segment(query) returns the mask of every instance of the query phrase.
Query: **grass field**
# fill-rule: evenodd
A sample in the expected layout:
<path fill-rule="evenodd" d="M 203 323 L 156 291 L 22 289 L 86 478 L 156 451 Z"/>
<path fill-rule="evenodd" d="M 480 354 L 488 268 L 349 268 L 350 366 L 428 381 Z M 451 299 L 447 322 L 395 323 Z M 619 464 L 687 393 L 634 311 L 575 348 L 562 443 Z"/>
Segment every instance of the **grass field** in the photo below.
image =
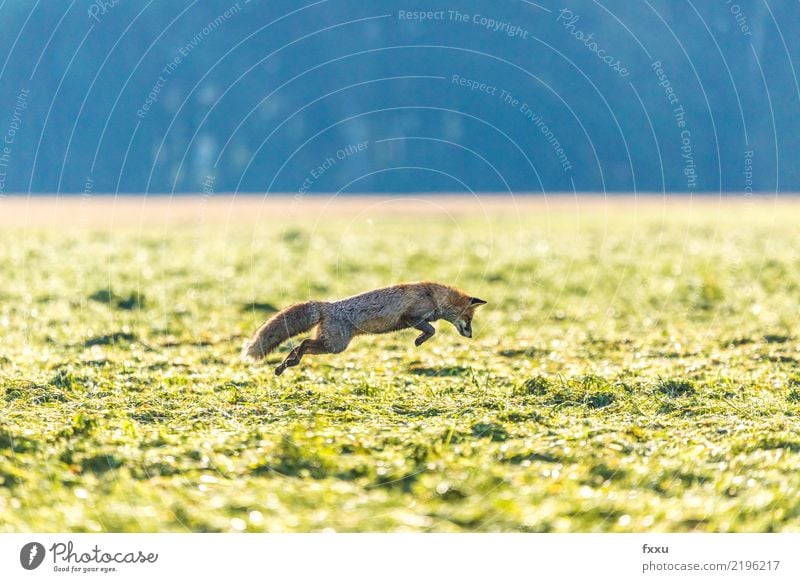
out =
<path fill-rule="evenodd" d="M 417 201 L 347 200 L 339 202 L 245 200 L 51 201 L 0 199 L 0 531 L 570 531 L 800 531 L 800 201 L 639 200 L 566 199 L 520 203 L 431 198 Z M 337 298 L 400 280 L 429 279 L 455 284 L 491 302 L 476 313 L 473 340 L 462 339 L 450 325 L 440 321 L 436 337 L 418 349 L 412 344 L 416 331 L 356 339 L 347 352 L 336 356 L 311 356 L 276 379 L 271 370 L 288 346 L 262 367 L 239 362 L 240 344 L 275 309 L 307 298 Z"/>

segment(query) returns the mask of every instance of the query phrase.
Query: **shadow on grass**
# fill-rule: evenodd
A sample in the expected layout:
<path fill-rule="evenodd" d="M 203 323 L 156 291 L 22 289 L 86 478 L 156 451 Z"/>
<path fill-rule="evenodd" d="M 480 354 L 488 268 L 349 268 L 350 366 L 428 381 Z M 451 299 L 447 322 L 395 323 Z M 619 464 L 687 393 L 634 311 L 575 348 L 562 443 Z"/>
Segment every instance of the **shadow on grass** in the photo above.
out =
<path fill-rule="evenodd" d="M 270 303 L 266 302 L 254 302 L 250 303 L 243 303 L 239 309 L 243 312 L 247 312 L 254 311 L 264 313 L 273 313 L 279 311 L 277 307 Z"/>
<path fill-rule="evenodd" d="M 110 334 L 92 337 L 83 343 L 84 347 L 115 345 L 134 342 L 138 339 L 135 334 L 124 332 L 116 332 Z"/>
<path fill-rule="evenodd" d="M 448 366 L 440 368 L 435 368 L 418 366 L 409 369 L 410 374 L 432 377 L 441 377 L 445 376 L 449 377 L 467 375 L 471 369 L 461 366 Z"/>

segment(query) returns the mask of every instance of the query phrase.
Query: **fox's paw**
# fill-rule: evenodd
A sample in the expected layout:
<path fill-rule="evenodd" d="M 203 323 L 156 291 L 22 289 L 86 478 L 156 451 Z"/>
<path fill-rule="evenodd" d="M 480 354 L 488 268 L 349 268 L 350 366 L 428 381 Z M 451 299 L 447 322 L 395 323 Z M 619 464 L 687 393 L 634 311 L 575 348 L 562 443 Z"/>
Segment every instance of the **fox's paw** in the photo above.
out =
<path fill-rule="evenodd" d="M 429 339 L 430 339 L 431 335 L 423 334 L 416 338 L 414 342 L 417 347 L 421 346 L 424 343 Z"/>

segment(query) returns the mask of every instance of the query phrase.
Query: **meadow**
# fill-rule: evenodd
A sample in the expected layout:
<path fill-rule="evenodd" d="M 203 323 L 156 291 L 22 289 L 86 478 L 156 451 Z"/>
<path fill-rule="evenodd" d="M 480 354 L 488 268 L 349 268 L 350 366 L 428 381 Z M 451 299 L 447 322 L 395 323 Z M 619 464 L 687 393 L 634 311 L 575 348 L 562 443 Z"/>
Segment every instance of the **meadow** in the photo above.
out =
<path fill-rule="evenodd" d="M 0 200 L 0 532 L 266 531 L 611 532 L 800 532 L 800 200 L 559 198 L 544 200 L 429 198 L 398 200 L 127 199 Z M 290 348 L 287 344 L 263 366 L 239 361 L 241 342 L 278 308 L 307 299 L 333 299 L 396 282 L 421 278 L 451 283 L 490 302 L 476 313 L 471 341 L 442 321 L 430 342 L 414 348 L 415 331 L 355 339 L 348 351 L 334 356 L 309 356 L 278 379 L 271 370 Z"/>

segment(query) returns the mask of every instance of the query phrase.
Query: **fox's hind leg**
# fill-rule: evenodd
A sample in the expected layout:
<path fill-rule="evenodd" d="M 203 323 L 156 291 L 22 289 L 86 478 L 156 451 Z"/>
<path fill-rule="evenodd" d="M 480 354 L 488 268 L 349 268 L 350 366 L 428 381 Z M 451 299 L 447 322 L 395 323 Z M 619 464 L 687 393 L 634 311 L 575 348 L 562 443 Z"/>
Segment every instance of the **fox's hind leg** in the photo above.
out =
<path fill-rule="evenodd" d="M 275 374 L 279 376 L 289 367 L 297 366 L 305 354 L 338 354 L 347 348 L 353 336 L 352 329 L 348 323 L 334 320 L 323 320 L 320 325 L 315 338 L 304 340 L 288 354 L 284 361 L 275 369 Z"/>
<path fill-rule="evenodd" d="M 286 368 L 297 366 L 300 362 L 303 356 L 307 354 L 316 354 L 329 353 L 322 341 L 318 339 L 305 339 L 300 344 L 291 351 L 280 365 L 275 368 L 275 374 L 279 376 L 284 372 Z"/>

